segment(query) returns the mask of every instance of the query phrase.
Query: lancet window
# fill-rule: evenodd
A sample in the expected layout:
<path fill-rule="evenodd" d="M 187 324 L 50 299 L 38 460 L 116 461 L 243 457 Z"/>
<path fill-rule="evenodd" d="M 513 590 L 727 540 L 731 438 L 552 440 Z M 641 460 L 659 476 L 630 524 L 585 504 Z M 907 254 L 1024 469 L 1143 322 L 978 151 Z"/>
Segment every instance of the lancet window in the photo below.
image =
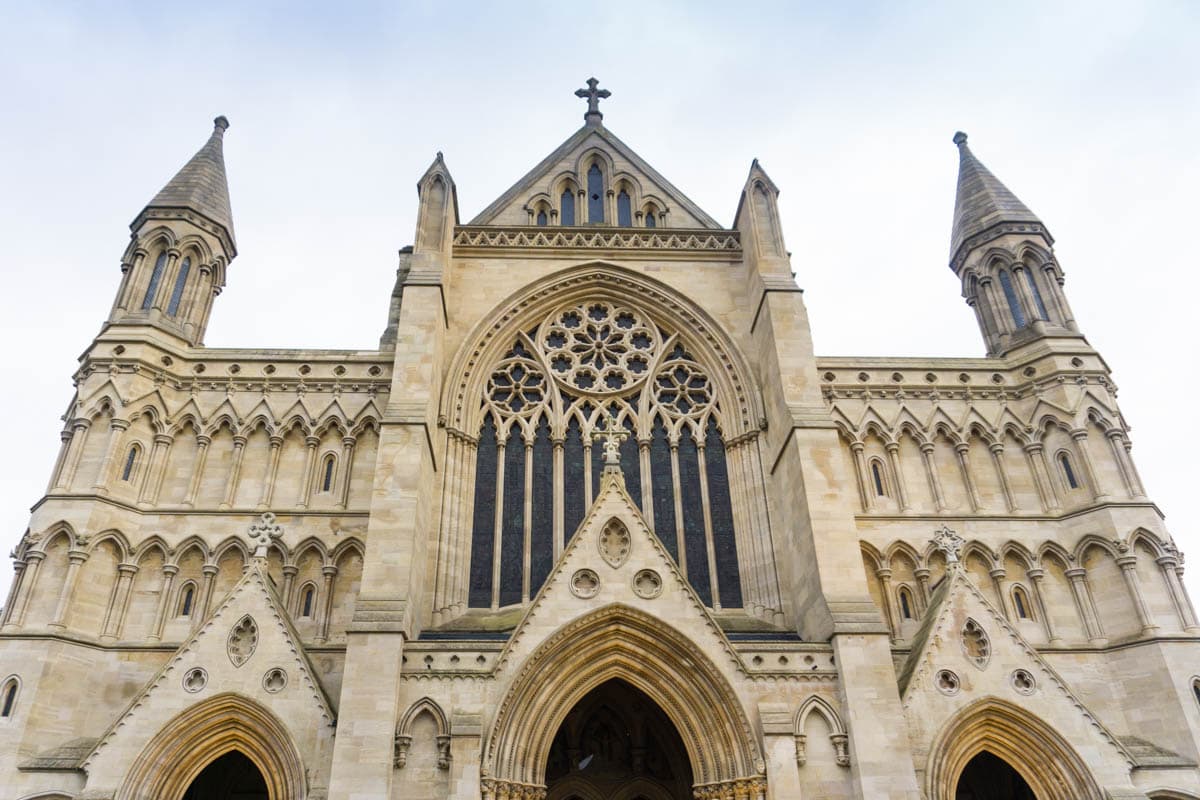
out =
<path fill-rule="evenodd" d="M 171 293 L 167 310 L 168 316 L 176 316 L 183 296 L 191 266 L 191 257 L 185 257 L 182 262 Z"/>
<path fill-rule="evenodd" d="M 999 280 L 1016 328 L 1019 329 L 1026 327 L 1026 320 L 1007 270 L 999 272 Z"/>
<path fill-rule="evenodd" d="M 142 302 L 142 310 L 148 310 L 152 307 L 158 287 L 162 279 L 167 259 L 167 253 L 163 252 L 158 255 L 152 271 L 147 289 Z"/>
<path fill-rule="evenodd" d="M 468 600 L 469 607 L 498 608 L 526 602 L 540 589 L 567 537 L 572 536 L 599 489 L 603 448 L 591 438 L 607 416 L 631 434 L 619 447 L 627 491 L 704 602 L 711 607 L 739 608 L 743 602 L 721 408 L 711 378 L 678 334 L 664 329 L 632 305 L 597 300 L 560 308 L 521 334 L 493 368 L 479 401 L 483 412 L 475 450 Z"/>

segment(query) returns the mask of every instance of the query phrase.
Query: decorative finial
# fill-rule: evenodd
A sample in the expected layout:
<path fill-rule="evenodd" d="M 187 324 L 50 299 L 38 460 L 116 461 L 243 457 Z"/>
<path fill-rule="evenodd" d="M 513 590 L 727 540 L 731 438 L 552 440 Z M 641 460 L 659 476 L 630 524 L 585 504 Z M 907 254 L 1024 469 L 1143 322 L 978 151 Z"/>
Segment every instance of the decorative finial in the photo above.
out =
<path fill-rule="evenodd" d="M 284 529 L 276 522 L 276 516 L 271 512 L 264 512 L 258 521 L 250 526 L 248 530 L 248 535 L 254 548 L 253 557 L 257 559 L 267 559 L 268 549 L 272 541 L 281 537 Z"/>
<path fill-rule="evenodd" d="M 214 120 L 214 133 L 221 136 L 228 129 L 230 124 L 227 118 L 223 115 L 219 115 Z"/>
<path fill-rule="evenodd" d="M 959 564 L 959 556 L 965 540 L 948 526 L 944 525 L 939 529 L 935 531 L 932 541 L 933 545 L 944 553 L 949 567 Z"/>
<path fill-rule="evenodd" d="M 954 134 L 953 141 L 956 145 L 961 147 L 967 143 L 968 138 L 967 134 L 961 131 L 959 131 Z"/>
<path fill-rule="evenodd" d="M 603 115 L 598 108 L 599 100 L 610 97 L 611 91 L 603 89 L 598 89 L 598 80 L 592 77 L 587 80 L 587 88 L 576 90 L 575 96 L 588 99 L 588 109 L 585 115 L 585 120 L 588 124 L 599 125 Z"/>
<path fill-rule="evenodd" d="M 619 447 L 621 442 L 628 438 L 628 432 L 618 424 L 615 414 L 610 414 L 604 418 L 604 423 L 593 432 L 592 437 L 595 441 L 603 440 L 604 454 L 604 464 L 606 469 L 610 467 L 620 470 L 620 458 Z"/>

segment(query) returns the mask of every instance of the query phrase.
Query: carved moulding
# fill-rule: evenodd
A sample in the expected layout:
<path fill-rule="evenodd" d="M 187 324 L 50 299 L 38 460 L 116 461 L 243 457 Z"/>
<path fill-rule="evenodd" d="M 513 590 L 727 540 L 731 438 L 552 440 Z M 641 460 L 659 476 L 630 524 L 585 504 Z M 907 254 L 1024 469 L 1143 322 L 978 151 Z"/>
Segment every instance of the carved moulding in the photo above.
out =
<path fill-rule="evenodd" d="M 251 615 L 246 615 L 231 629 L 227 642 L 227 652 L 231 661 L 236 668 L 245 664 L 256 650 L 259 636 L 257 624 Z"/>

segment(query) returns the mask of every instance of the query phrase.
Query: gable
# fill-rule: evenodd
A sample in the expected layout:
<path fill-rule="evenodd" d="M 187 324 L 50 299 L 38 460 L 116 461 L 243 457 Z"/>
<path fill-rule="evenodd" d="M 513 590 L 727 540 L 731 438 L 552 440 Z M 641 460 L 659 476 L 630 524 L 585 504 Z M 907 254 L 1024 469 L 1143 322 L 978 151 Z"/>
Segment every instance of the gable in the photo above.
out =
<path fill-rule="evenodd" d="M 586 200 L 579 193 L 587 188 L 587 173 L 593 164 L 600 168 L 605 193 L 612 191 L 614 198 L 604 198 L 609 210 L 603 224 L 613 226 L 617 224 L 615 195 L 623 189 L 630 195 L 634 227 L 645 227 L 644 214 L 656 211 L 657 227 L 723 229 L 720 225 L 655 170 L 622 141 L 602 126 L 584 126 L 561 145 L 469 223 L 473 226 L 523 226 L 536 224 L 538 210 L 546 210 L 549 226 L 561 224 L 558 218 L 563 191 L 574 192 L 576 225 L 587 225 Z"/>

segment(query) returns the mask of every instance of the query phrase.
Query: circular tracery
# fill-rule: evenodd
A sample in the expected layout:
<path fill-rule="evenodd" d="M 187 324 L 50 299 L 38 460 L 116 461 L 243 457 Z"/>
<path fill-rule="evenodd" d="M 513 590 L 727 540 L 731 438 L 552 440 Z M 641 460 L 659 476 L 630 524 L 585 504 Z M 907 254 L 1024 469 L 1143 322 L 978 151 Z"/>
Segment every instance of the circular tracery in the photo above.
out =
<path fill-rule="evenodd" d="M 552 314 L 541 327 L 538 343 L 545 353 L 554 378 L 569 389 L 600 394 L 624 393 L 645 380 L 651 364 L 661 345 L 659 332 L 633 309 L 604 301 L 597 301 L 569 307 Z"/>

